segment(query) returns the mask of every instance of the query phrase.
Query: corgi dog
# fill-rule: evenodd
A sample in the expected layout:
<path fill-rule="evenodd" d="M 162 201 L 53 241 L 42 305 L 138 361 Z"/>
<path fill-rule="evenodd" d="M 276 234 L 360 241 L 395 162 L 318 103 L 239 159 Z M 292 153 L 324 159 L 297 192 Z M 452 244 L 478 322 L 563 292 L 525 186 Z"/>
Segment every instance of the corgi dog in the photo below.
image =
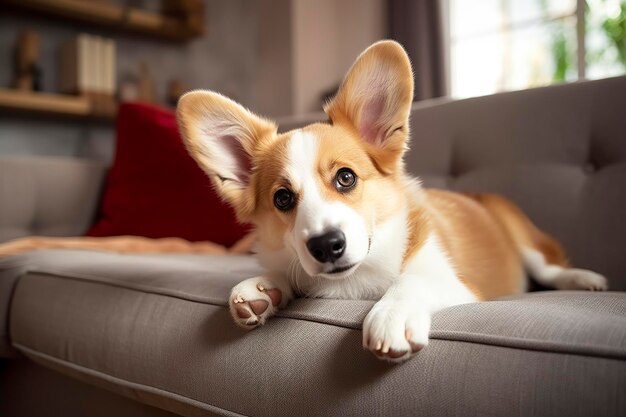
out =
<path fill-rule="evenodd" d="M 351 67 L 336 96 L 324 108 L 329 121 L 278 134 L 276 125 L 214 91 L 192 91 L 179 100 L 177 115 L 183 138 L 191 155 L 211 178 L 218 193 L 234 208 L 239 219 L 257 227 L 259 261 L 266 271 L 260 276 L 244 280 L 233 288 L 228 302 L 234 322 L 246 330 L 262 325 L 295 296 L 377 300 L 363 322 L 363 347 L 382 359 L 401 362 L 427 345 L 432 313 L 447 307 L 521 293 L 526 287 L 526 272 L 543 285 L 558 289 L 606 290 L 606 278 L 591 271 L 571 268 L 560 244 L 533 225 L 520 209 L 502 197 L 489 194 L 464 194 L 426 188 L 405 172 L 403 161 L 409 138 L 409 118 L 413 97 L 413 76 L 410 61 L 402 46 L 393 41 L 379 41 L 364 51 Z"/>

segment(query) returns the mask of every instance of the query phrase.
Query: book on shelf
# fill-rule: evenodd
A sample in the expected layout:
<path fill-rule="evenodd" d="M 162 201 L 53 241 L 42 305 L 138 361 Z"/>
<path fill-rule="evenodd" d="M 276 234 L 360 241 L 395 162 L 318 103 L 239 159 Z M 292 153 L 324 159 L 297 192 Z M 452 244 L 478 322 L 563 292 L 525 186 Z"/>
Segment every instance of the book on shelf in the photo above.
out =
<path fill-rule="evenodd" d="M 93 113 L 103 115 L 109 115 L 115 113 L 116 77 L 116 46 L 114 40 L 87 34 L 80 34 L 62 45 L 60 52 L 59 80 L 61 92 L 68 94 L 75 94 L 88 97 L 92 104 Z"/>

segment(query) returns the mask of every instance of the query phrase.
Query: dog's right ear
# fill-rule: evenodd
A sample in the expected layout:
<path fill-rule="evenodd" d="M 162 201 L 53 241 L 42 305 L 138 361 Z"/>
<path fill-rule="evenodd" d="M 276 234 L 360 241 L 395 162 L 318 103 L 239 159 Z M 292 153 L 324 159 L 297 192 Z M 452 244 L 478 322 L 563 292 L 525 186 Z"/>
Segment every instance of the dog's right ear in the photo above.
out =
<path fill-rule="evenodd" d="M 402 157 L 406 150 L 409 136 L 409 118 L 412 102 L 414 85 L 411 64 L 407 54 L 401 45 L 394 41 L 385 40 L 377 42 L 365 50 L 357 59 L 346 76 L 337 94 L 324 108 L 333 123 L 351 127 L 366 144 L 379 168 L 386 173 L 402 172 L 403 166 Z"/>
<path fill-rule="evenodd" d="M 177 109 L 177 118 L 181 133 L 190 154 L 204 171 L 209 175 L 222 198 L 234 207 L 240 220 L 245 221 L 254 209 L 254 197 L 248 187 L 252 168 L 251 160 L 255 150 L 262 141 L 270 140 L 275 136 L 277 129 L 276 125 L 255 115 L 237 103 L 215 92 L 198 90 L 187 93 L 180 98 Z"/>

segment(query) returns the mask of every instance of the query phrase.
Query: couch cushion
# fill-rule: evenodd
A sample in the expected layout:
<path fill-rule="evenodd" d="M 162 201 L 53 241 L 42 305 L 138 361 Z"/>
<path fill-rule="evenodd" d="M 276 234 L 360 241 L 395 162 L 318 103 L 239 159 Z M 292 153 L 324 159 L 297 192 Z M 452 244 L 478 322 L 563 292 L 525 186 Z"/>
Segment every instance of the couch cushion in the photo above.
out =
<path fill-rule="evenodd" d="M 298 299 L 263 327 L 247 333 L 234 326 L 225 307 L 230 286 L 260 270 L 252 258 L 203 256 L 132 256 L 100 253 L 49 251 L 22 256 L 31 266 L 20 276 L 11 305 L 10 328 L 13 345 L 34 360 L 72 376 L 144 402 L 182 415 L 200 415 L 202 410 L 229 415 L 317 415 L 330 414 L 355 415 L 533 415 L 539 410 L 542 415 L 624 415 L 626 411 L 626 294 L 615 293 L 551 292 L 530 294 L 502 300 L 453 307 L 435 314 L 430 345 L 408 362 L 398 365 L 383 364 L 361 348 L 361 322 L 374 302 L 365 301 Z"/>

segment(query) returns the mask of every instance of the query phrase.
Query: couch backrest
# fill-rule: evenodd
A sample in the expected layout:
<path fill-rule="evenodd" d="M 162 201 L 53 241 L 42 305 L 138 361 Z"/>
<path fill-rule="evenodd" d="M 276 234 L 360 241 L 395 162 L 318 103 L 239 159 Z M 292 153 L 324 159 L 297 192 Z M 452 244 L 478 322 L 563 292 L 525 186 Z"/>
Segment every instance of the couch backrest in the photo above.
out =
<path fill-rule="evenodd" d="M 612 289 L 626 290 L 626 76 L 608 79 L 560 85 L 456 101 L 444 100 L 425 101 L 414 105 L 411 121 L 411 148 L 406 157 L 407 168 L 412 173 L 421 177 L 425 186 L 465 191 L 497 192 L 513 200 L 540 226 L 562 242 L 575 266 L 593 269 L 607 275 Z M 309 118 L 287 119 L 280 124 L 283 131 L 327 118 L 319 113 Z"/>
<path fill-rule="evenodd" d="M 612 289 L 626 290 L 626 77 L 555 86 L 457 101 L 416 105 L 412 115 L 412 144 L 407 159 L 408 169 L 423 178 L 425 185 L 464 191 L 485 191 L 501 193 L 517 203 L 540 227 L 559 239 L 566 248 L 574 265 L 595 270 L 608 276 Z"/>
<path fill-rule="evenodd" d="M 0 242 L 29 235 L 60 236 L 76 236 L 84 234 L 93 221 L 106 169 L 105 164 L 95 161 L 65 158 L 0 156 Z"/>

